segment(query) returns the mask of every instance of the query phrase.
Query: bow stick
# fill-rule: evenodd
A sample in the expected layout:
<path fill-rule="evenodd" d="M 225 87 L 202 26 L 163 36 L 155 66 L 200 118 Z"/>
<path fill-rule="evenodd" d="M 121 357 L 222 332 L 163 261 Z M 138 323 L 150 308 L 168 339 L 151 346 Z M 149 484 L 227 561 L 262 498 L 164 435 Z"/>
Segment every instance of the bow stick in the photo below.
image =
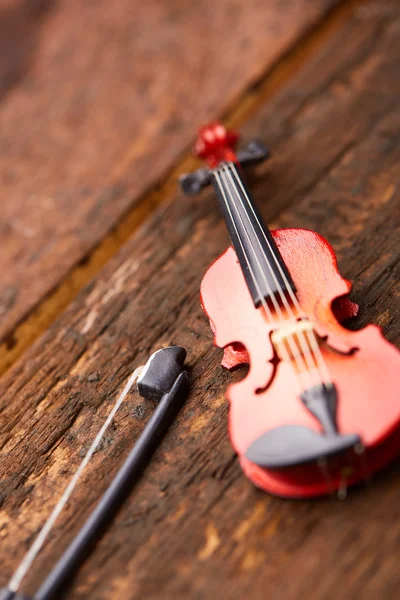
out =
<path fill-rule="evenodd" d="M 139 478 L 143 470 L 160 442 L 161 438 L 187 396 L 188 388 L 188 374 L 184 367 L 186 352 L 183 347 L 168 347 L 154 353 L 144 367 L 139 367 L 131 376 L 109 415 L 59 501 L 7 586 L 0 591 L 0 600 L 31 600 L 26 596 L 18 594 L 20 585 L 41 548 L 54 523 L 70 496 L 80 476 L 99 444 L 119 407 L 135 382 L 142 397 L 159 403 L 121 468 L 95 508 L 34 596 L 32 600 L 54 600 L 59 598 L 102 534 L 120 506 Z"/>

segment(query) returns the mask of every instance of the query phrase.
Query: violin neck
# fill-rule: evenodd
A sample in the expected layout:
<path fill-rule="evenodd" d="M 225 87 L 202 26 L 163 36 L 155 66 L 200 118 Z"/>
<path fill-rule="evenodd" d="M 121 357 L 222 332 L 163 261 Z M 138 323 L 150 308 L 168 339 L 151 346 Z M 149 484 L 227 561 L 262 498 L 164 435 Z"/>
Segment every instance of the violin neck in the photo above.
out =
<path fill-rule="evenodd" d="M 227 227 L 247 285 L 252 297 L 255 306 L 258 307 L 262 302 L 282 292 L 287 292 L 289 288 L 295 292 L 295 287 L 289 272 L 270 232 L 260 216 L 235 164 L 230 163 L 223 163 L 212 171 L 212 180 Z"/>

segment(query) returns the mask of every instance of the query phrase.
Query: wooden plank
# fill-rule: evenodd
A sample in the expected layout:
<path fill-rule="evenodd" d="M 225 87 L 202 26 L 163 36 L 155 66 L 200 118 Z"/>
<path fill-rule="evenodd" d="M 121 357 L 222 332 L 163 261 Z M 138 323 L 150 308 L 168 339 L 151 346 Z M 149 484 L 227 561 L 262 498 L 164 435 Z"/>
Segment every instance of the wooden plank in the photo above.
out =
<path fill-rule="evenodd" d="M 398 516 L 399 462 L 379 476 L 371 487 L 354 490 L 346 501 L 290 502 L 272 498 L 254 489 L 243 477 L 227 437 L 227 412 L 224 391 L 232 376 L 218 366 L 222 354 L 211 346 L 212 337 L 198 301 L 199 283 L 207 267 L 229 243 L 212 192 L 190 200 L 177 193 L 136 234 L 114 261 L 83 291 L 67 311 L 1 380 L 2 501 L 0 558 L 3 566 L 0 582 L 4 584 L 76 466 L 133 366 L 141 363 L 151 350 L 165 343 L 179 343 L 188 347 L 193 383 L 192 395 L 139 486 L 84 569 L 67 598 L 109 598 L 264 598 L 266 593 L 275 598 L 393 598 L 400 583 L 397 562 L 399 539 L 393 524 Z M 396 239 L 400 155 L 398 114 L 400 11 L 396 2 L 382 4 L 375 1 L 358 10 L 352 18 L 276 99 L 261 109 L 243 130 L 246 140 L 256 133 L 270 143 L 275 157 L 253 177 L 252 188 L 266 218 L 276 227 L 289 225 L 316 229 L 334 244 L 344 276 L 357 279 L 353 298 L 361 303 L 359 326 L 371 321 L 381 324 L 390 341 L 399 341 L 394 265 L 399 254 Z M 24 588 L 32 592 L 71 535 L 77 530 L 143 426 L 142 410 L 148 415 L 151 409 L 135 396 L 125 405 L 102 451 L 98 452 L 74 500 Z"/>
<path fill-rule="evenodd" d="M 185 5 L 179 2 L 139 1 L 95 2 L 40 0 L 1 1 L 0 8 L 4 32 L 0 65 L 0 128 L 1 132 L 0 161 L 1 202 L 0 227 L 2 238 L 0 301 L 0 339 L 14 345 L 12 334 L 15 327 L 60 281 L 74 265 L 87 259 L 88 253 L 136 203 L 143 193 L 157 182 L 174 163 L 192 139 L 194 126 L 226 110 L 242 90 L 257 79 L 335 4 L 336 0 L 320 0 L 310 3 L 305 0 L 291 0 L 287 3 L 229 0 L 217 3 L 205 0 Z M 105 248 L 109 253 L 115 251 L 118 239 Z M 133 229 L 138 217 L 128 225 Z"/>

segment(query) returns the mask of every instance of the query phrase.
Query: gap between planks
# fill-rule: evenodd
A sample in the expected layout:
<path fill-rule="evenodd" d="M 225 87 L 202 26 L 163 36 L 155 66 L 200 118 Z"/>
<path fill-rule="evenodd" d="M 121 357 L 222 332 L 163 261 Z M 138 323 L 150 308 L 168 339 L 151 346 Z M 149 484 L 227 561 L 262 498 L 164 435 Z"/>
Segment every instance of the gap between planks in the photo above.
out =
<path fill-rule="evenodd" d="M 0 376 L 4 374 L 22 354 L 55 320 L 73 300 L 84 286 L 99 273 L 102 268 L 118 251 L 152 212 L 166 199 L 171 196 L 176 188 L 179 174 L 193 170 L 199 166 L 198 161 L 190 155 L 187 148 L 161 181 L 144 194 L 114 228 L 64 277 L 63 281 L 34 308 L 28 316 L 23 319 L 0 346 Z M 306 63 L 317 50 L 322 47 L 351 16 L 356 8 L 365 4 L 365 0 L 343 0 L 321 20 L 315 24 L 260 78 L 245 89 L 221 117 L 227 126 L 237 128 L 256 112 L 258 108 L 280 91 L 284 86 Z"/>

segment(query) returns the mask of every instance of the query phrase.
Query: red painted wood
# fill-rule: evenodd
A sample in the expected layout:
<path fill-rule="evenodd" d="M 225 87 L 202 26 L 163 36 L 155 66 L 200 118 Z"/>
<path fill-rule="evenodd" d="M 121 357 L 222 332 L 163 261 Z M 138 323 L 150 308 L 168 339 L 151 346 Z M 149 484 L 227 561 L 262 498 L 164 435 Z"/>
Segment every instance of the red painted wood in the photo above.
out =
<path fill-rule="evenodd" d="M 291 365 L 281 361 L 275 371 L 271 362 L 274 352 L 270 337 L 273 326 L 267 321 L 262 308 L 255 308 L 233 249 L 229 248 L 210 268 L 203 279 L 201 290 L 202 306 L 209 317 L 217 346 L 224 349 L 223 365 L 230 368 L 249 361 L 250 369 L 245 379 L 229 387 L 227 394 L 230 404 L 229 428 L 232 443 L 239 456 L 243 470 L 256 485 L 274 494 L 290 497 L 304 497 L 320 495 L 340 486 L 346 466 L 346 484 L 350 485 L 364 479 L 390 461 L 399 451 L 399 436 L 395 435 L 400 422 L 397 376 L 400 366 L 400 353 L 384 339 L 379 328 L 371 325 L 358 332 L 349 331 L 339 324 L 337 319 L 353 315 L 357 309 L 355 305 L 345 299 L 351 288 L 351 283 L 340 276 L 333 248 L 317 233 L 299 229 L 285 229 L 273 232 L 274 238 L 295 283 L 299 301 L 318 335 L 327 340 L 320 346 L 326 363 L 338 391 L 338 424 L 340 433 L 359 434 L 366 448 L 365 460 L 361 460 L 353 453 L 329 461 L 330 485 L 316 465 L 279 471 L 268 471 L 249 462 L 244 456 L 247 449 L 259 436 L 275 427 L 291 424 L 302 425 L 318 430 L 319 424 L 303 406 L 298 397 L 295 374 Z M 263 393 L 256 394 L 256 389 L 267 387 Z M 336 315 L 332 309 L 332 302 L 336 307 Z"/>
<path fill-rule="evenodd" d="M 198 137 L 195 144 L 194 151 L 195 155 L 207 161 L 208 165 L 213 168 L 224 161 L 236 162 L 237 159 L 234 150 L 239 139 L 239 134 L 231 130 L 228 130 L 221 122 L 213 122 L 200 128 L 198 132 Z"/>

